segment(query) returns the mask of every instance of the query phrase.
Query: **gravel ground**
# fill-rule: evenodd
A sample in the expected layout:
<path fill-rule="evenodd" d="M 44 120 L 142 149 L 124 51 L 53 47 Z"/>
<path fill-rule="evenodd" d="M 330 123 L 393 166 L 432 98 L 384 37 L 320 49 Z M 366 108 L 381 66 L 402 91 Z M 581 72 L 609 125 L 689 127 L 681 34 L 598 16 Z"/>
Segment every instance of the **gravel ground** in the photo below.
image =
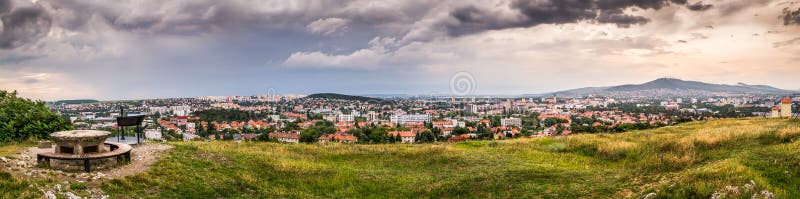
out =
<path fill-rule="evenodd" d="M 22 176 L 26 178 L 49 178 L 53 179 L 57 182 L 62 182 L 52 186 L 40 187 L 45 198 L 49 198 L 52 196 L 58 196 L 61 198 L 77 198 L 75 193 L 70 192 L 65 189 L 70 183 L 85 183 L 90 188 L 81 193 L 77 193 L 77 196 L 83 196 L 87 198 L 104 198 L 106 197 L 100 188 L 103 181 L 118 178 L 134 175 L 143 172 L 147 171 L 149 167 L 157 161 L 164 151 L 174 148 L 170 145 L 155 143 L 143 143 L 138 145 L 134 145 L 132 151 L 131 164 L 120 166 L 111 169 L 94 171 L 90 173 L 76 172 L 65 172 L 51 169 L 37 168 L 36 154 L 43 152 L 53 152 L 54 148 L 47 148 L 43 149 L 35 147 L 31 147 L 24 151 L 16 155 L 9 157 L 0 157 L 0 166 L 5 170 L 17 176 Z"/>

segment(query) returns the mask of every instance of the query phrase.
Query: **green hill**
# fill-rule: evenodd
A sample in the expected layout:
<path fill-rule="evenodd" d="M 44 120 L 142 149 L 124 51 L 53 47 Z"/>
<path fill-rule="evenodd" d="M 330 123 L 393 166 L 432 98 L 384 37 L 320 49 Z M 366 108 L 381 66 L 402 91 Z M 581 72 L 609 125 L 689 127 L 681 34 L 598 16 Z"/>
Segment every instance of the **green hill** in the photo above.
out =
<path fill-rule="evenodd" d="M 53 102 L 53 104 L 57 105 L 61 105 L 78 104 L 82 104 L 95 103 L 99 102 L 98 100 L 88 99 L 79 99 L 75 100 L 61 100 Z"/>
<path fill-rule="evenodd" d="M 710 198 L 714 195 L 730 198 L 750 198 L 754 195 L 768 192 L 778 198 L 800 198 L 800 154 L 800 120 L 753 119 L 733 119 L 687 123 L 678 126 L 616 134 L 589 134 L 549 138 L 408 145 L 300 144 L 214 142 L 180 142 L 147 172 L 130 177 L 104 181 L 97 187 L 113 198 L 396 198 L 638 198 L 649 194 L 659 198 Z M 0 191 L 7 197 L 30 196 L 25 194 L 42 192 L 27 187 L 28 183 L 53 183 L 46 180 L 22 176 L 10 176 L 0 172 Z M 0 157 L 5 150 L 0 146 Z"/>

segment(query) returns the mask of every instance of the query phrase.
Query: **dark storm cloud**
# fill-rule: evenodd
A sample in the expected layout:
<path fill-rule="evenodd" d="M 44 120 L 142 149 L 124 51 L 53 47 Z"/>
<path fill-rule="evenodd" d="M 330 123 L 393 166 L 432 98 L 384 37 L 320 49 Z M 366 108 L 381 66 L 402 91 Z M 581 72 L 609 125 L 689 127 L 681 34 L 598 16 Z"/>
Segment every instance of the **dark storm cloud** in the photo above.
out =
<path fill-rule="evenodd" d="M 131 6 L 141 6 L 139 7 L 122 7 L 114 3 L 98 2 L 89 3 L 89 2 L 66 0 L 46 1 L 56 11 L 63 11 L 64 16 L 59 21 L 63 27 L 73 30 L 81 29 L 94 15 L 98 17 L 115 29 L 125 31 L 160 34 L 191 34 L 206 33 L 218 29 L 244 28 L 250 26 L 268 25 L 263 23 L 270 20 L 275 23 L 284 22 L 292 15 L 279 19 L 274 16 L 260 15 L 244 5 L 238 4 L 231 1 L 185 1 L 177 3 L 158 3 L 139 5 L 127 4 Z M 138 13 L 131 11 L 137 9 Z"/>
<path fill-rule="evenodd" d="M 725 16 L 733 14 L 738 13 L 746 9 L 767 4 L 771 1 L 769 0 L 730 0 L 732 1 L 718 2 L 715 6 L 723 16 Z"/>
<path fill-rule="evenodd" d="M 800 25 L 800 8 L 794 11 L 788 8 L 785 8 L 783 12 L 783 15 L 784 25 Z"/>
<path fill-rule="evenodd" d="M 2 29 L 0 29 L 0 49 L 12 49 L 37 40 L 49 33 L 51 24 L 51 18 L 40 6 L 26 7 L 19 7 L 13 8 L 12 2 L 9 0 L 0 0 L 0 22 L 2 22 Z"/>
<path fill-rule="evenodd" d="M 703 4 L 703 2 L 701 1 L 695 2 L 697 3 L 687 5 L 687 7 L 689 10 L 698 11 L 704 11 L 709 9 L 713 7 L 713 5 L 709 4 Z"/>
<path fill-rule="evenodd" d="M 0 15 L 1 15 L 11 10 L 11 1 L 9 0 L 0 0 Z"/>
<path fill-rule="evenodd" d="M 589 21 L 598 23 L 615 24 L 620 27 L 628 27 L 632 25 L 648 23 L 650 19 L 640 16 L 625 14 L 624 10 L 629 8 L 650 9 L 660 9 L 671 4 L 686 4 L 685 0 L 559 0 L 543 0 L 539 1 L 529 0 L 516 0 L 510 4 L 510 8 L 522 16 L 521 18 L 498 17 L 498 14 L 486 9 L 481 9 L 474 6 L 467 6 L 455 9 L 449 13 L 455 21 L 444 22 L 444 26 L 449 35 L 454 36 L 469 34 L 487 30 L 494 30 L 510 28 L 530 27 L 542 24 L 558 24 L 575 23 L 581 21 Z"/>
<path fill-rule="evenodd" d="M 650 21 L 648 18 L 643 17 L 624 14 L 621 10 L 617 11 L 610 11 L 602 12 L 596 19 L 598 23 L 606 23 L 615 24 L 619 27 L 627 28 L 631 25 L 640 24 L 644 24 Z"/>

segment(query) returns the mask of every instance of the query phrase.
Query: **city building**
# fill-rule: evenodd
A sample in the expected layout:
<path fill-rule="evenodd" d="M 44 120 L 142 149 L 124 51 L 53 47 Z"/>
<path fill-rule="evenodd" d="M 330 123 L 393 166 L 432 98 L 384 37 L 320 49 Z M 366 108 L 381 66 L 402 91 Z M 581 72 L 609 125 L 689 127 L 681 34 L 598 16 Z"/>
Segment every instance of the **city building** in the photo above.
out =
<path fill-rule="evenodd" d="M 391 116 L 390 117 L 390 122 L 399 124 L 403 124 L 411 122 L 429 122 L 431 117 L 430 114 L 395 114 Z"/>
<path fill-rule="evenodd" d="M 779 118 L 780 116 L 780 107 L 776 106 L 774 106 L 771 108 L 771 112 L 770 117 L 773 118 Z"/>
<path fill-rule="evenodd" d="M 338 121 L 342 121 L 351 122 L 355 120 L 355 116 L 351 114 L 342 114 L 338 115 Z"/>
<path fill-rule="evenodd" d="M 292 132 L 279 132 L 269 133 L 269 137 L 272 138 L 276 139 L 281 142 L 292 143 L 299 143 L 300 135 L 300 131 L 294 131 Z"/>
<path fill-rule="evenodd" d="M 781 103 L 780 107 L 781 117 L 785 117 L 788 118 L 792 117 L 792 99 L 790 98 L 783 98 L 782 100 L 781 98 Z"/>
<path fill-rule="evenodd" d="M 404 143 L 414 143 L 415 141 L 416 135 L 417 134 L 411 131 L 392 131 L 394 132 L 390 132 L 387 134 L 395 138 L 398 134 L 401 138 L 401 142 Z"/>
<path fill-rule="evenodd" d="M 520 118 L 517 118 L 512 117 L 508 118 L 505 118 L 501 119 L 501 126 L 508 127 L 508 126 L 512 126 L 521 127 L 522 126 L 522 122 Z"/>
<path fill-rule="evenodd" d="M 332 142 L 349 143 L 353 143 L 357 142 L 357 138 L 354 136 L 350 134 L 346 133 L 343 133 L 339 132 L 341 133 L 326 134 L 319 137 L 318 140 L 320 143 L 324 143 L 334 141 Z"/>
<path fill-rule="evenodd" d="M 181 105 L 179 106 L 171 106 L 170 109 L 174 115 L 179 116 L 189 116 L 191 113 L 191 107 L 187 105 Z"/>

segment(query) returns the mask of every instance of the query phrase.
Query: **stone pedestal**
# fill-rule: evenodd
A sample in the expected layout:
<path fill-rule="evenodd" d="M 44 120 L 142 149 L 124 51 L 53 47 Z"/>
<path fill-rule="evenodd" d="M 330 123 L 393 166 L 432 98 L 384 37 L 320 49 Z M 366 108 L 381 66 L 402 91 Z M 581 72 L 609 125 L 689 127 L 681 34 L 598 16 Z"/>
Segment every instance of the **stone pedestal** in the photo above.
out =
<path fill-rule="evenodd" d="M 55 144 L 55 153 L 64 153 L 78 155 L 89 153 L 99 153 L 108 152 L 108 149 L 103 144 L 106 139 L 111 133 L 106 131 L 86 130 L 75 130 L 73 131 L 64 131 L 51 134 L 52 139 Z"/>

